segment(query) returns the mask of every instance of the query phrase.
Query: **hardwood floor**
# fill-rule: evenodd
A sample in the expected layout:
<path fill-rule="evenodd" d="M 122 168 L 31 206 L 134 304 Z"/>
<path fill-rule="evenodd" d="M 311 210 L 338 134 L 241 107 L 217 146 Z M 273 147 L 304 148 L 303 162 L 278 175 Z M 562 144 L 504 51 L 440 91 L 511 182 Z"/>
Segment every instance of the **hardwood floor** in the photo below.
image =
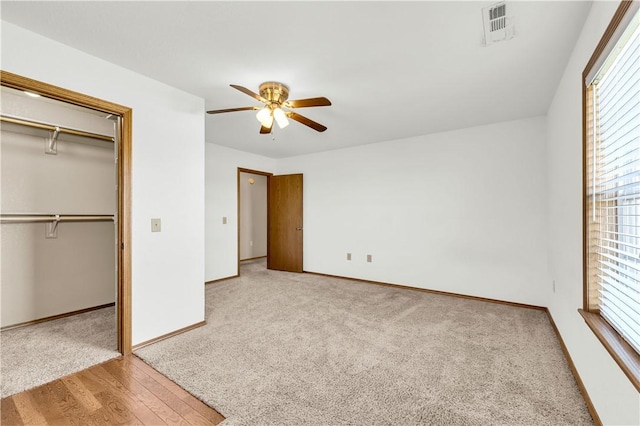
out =
<path fill-rule="evenodd" d="M 115 424 L 138 425 L 217 425 L 224 420 L 223 416 L 190 394 L 146 364 L 134 355 L 129 355 L 93 367 L 30 390 L 4 398 L 0 402 L 0 424 L 5 425 L 109 425 Z"/>

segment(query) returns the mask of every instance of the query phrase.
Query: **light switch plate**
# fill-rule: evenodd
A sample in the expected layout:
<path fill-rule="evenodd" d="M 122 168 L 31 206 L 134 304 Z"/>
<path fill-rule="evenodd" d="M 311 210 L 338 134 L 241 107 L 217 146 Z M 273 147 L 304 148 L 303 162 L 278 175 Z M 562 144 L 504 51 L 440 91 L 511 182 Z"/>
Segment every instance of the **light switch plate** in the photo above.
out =
<path fill-rule="evenodd" d="M 151 232 L 161 232 L 161 219 L 159 218 L 152 218 L 151 221 Z"/>
<path fill-rule="evenodd" d="M 367 256 L 367 262 L 370 262 L 368 263 L 372 262 L 372 256 L 373 255 L 369 254 Z"/>
<path fill-rule="evenodd" d="M 222 220 L 222 224 L 227 224 L 227 217 L 223 217 Z"/>

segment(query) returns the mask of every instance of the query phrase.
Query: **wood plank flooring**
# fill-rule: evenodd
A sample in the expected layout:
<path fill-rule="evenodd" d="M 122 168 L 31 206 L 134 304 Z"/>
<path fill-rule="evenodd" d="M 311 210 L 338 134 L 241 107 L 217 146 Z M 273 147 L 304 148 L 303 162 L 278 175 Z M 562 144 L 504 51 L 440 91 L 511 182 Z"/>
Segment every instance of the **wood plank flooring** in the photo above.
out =
<path fill-rule="evenodd" d="M 101 364 L 30 390 L 4 398 L 0 402 L 0 424 L 5 425 L 109 425 L 115 424 L 138 425 L 217 425 L 224 420 L 223 416 L 190 394 L 146 364 L 134 355 L 127 355 Z"/>

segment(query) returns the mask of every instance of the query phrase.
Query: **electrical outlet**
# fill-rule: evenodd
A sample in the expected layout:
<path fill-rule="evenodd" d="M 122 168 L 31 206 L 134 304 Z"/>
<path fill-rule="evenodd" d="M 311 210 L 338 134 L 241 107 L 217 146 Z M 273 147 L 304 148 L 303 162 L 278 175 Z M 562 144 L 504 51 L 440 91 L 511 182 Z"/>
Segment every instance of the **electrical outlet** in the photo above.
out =
<path fill-rule="evenodd" d="M 227 224 L 227 217 L 222 217 L 222 224 Z"/>
<path fill-rule="evenodd" d="M 556 282 L 557 281 L 553 280 L 552 285 L 553 293 L 557 292 L 556 291 Z"/>
<path fill-rule="evenodd" d="M 351 253 L 347 253 L 346 258 L 346 260 L 351 261 L 352 259 L 352 255 Z"/>
<path fill-rule="evenodd" d="M 370 263 L 372 262 L 372 256 L 373 255 L 369 254 L 367 256 L 367 262 Z"/>
<path fill-rule="evenodd" d="M 151 221 L 151 232 L 161 232 L 161 219 L 159 218 L 152 218 Z"/>
<path fill-rule="evenodd" d="M 252 248 L 253 245 L 253 241 L 250 241 L 249 244 Z"/>

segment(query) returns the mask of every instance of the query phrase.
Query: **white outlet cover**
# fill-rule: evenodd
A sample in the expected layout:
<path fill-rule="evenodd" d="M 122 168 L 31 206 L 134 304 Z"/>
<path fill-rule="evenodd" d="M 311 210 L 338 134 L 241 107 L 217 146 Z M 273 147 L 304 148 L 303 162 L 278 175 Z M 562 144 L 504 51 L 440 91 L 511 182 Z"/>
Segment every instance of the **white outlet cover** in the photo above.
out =
<path fill-rule="evenodd" d="M 152 218 L 151 221 L 151 232 L 161 232 L 161 219 L 159 218 Z"/>

